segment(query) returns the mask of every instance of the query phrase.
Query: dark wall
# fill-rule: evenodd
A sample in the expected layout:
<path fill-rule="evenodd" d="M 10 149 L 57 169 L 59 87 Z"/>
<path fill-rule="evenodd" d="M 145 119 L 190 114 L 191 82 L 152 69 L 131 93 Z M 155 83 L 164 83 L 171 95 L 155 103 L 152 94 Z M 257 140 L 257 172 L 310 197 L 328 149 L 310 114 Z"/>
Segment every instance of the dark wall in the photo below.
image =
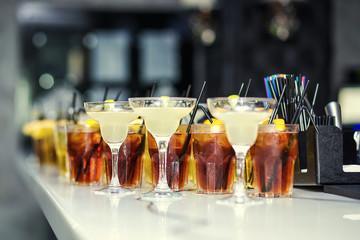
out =
<path fill-rule="evenodd" d="M 289 14 L 295 21 L 292 32 L 290 29 L 288 38 L 279 36 L 270 32 L 269 24 L 279 7 L 275 4 L 268 4 L 272 1 L 243 1 L 229 0 L 221 2 L 222 28 L 218 30 L 221 37 L 222 51 L 215 57 L 211 59 L 208 66 L 211 89 L 207 96 L 226 95 L 235 94 L 243 82 L 247 83 L 251 77 L 252 81 L 248 96 L 266 96 L 264 85 L 264 77 L 272 74 L 285 73 L 304 74 L 310 82 L 308 93 L 311 100 L 316 83 L 320 84 L 319 93 L 315 110 L 323 115 L 323 107 L 329 99 L 331 82 L 330 75 L 330 66 L 332 54 L 331 43 L 331 36 L 333 29 L 331 28 L 332 6 L 330 1 L 301 1 L 294 4 Z M 221 65 L 221 75 L 217 74 Z M 220 82 L 221 89 L 218 88 Z"/>
<path fill-rule="evenodd" d="M 332 45 L 332 55 L 331 78 L 333 81 L 331 85 L 331 98 L 336 99 L 340 87 L 345 85 L 354 84 L 360 85 L 360 80 L 359 75 L 355 76 L 355 72 L 359 73 L 360 65 L 360 30 L 359 32 L 360 24 L 360 1 L 354 0 L 340 1 L 333 1 L 333 16 L 331 20 L 333 28 L 331 33 Z"/>

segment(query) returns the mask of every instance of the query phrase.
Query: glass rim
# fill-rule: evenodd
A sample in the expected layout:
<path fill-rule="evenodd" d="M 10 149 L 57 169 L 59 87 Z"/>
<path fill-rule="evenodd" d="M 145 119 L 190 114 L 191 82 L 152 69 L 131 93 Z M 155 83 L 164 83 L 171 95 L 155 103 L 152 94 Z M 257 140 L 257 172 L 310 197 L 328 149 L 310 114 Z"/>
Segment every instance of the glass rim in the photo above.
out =
<path fill-rule="evenodd" d="M 84 133 L 99 132 L 100 132 L 100 125 L 98 124 L 91 125 L 87 124 L 66 124 L 65 128 L 65 132 L 77 132 L 77 130 L 83 129 L 87 131 Z"/>
<path fill-rule="evenodd" d="M 113 103 L 129 103 L 129 101 L 125 101 L 126 100 L 122 101 L 96 101 L 84 102 L 84 106 L 86 104 L 92 104 L 90 105 L 98 104 Z"/>
<path fill-rule="evenodd" d="M 286 124 L 282 125 L 270 124 L 259 124 L 259 127 L 258 132 L 261 133 L 297 133 L 300 131 L 299 128 L 299 124 Z M 273 132 L 269 132 L 266 130 L 270 130 L 277 127 L 277 126 L 280 128 L 279 131 Z M 283 126 L 286 128 L 281 130 L 282 126 Z"/>
<path fill-rule="evenodd" d="M 201 126 L 205 125 L 212 126 L 217 126 L 217 125 L 221 126 L 225 126 L 225 124 L 212 124 L 198 123 L 194 123 L 190 125 L 195 126 Z"/>
<path fill-rule="evenodd" d="M 226 133 L 226 129 L 225 124 L 210 124 L 199 123 L 195 124 L 192 124 L 191 129 L 191 133 L 194 134 L 221 134 Z M 204 132 L 204 129 L 213 129 L 213 131 L 209 132 Z"/>
<path fill-rule="evenodd" d="M 276 102 L 276 100 L 272 98 L 262 97 L 241 97 L 237 98 L 240 100 L 251 101 L 249 100 L 258 101 L 272 101 Z M 220 101 L 218 100 L 224 101 L 228 101 L 229 99 L 229 97 L 211 97 L 206 99 L 208 100 L 206 101 Z"/>
<path fill-rule="evenodd" d="M 143 101 L 146 100 L 162 100 L 165 98 L 161 97 L 132 97 L 127 99 L 130 101 L 143 100 Z M 174 101 L 191 100 L 197 100 L 197 98 L 185 97 L 168 97 L 170 101 Z"/>

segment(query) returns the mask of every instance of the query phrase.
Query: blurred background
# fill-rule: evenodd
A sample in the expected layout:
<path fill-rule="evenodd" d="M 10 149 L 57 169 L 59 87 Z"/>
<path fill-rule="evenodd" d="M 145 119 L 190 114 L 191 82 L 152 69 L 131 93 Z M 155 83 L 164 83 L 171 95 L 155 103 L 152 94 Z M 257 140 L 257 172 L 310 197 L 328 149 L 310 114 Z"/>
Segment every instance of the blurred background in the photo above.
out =
<path fill-rule="evenodd" d="M 154 81 L 156 83 L 155 96 L 183 96 L 191 84 L 190 96 L 197 96 L 204 81 L 208 83 L 202 101 L 209 97 L 237 94 L 241 84 L 253 79 L 247 96 L 266 96 L 263 78 L 272 74 L 285 73 L 303 74 L 310 82 L 308 93 L 311 97 L 318 82 L 319 89 L 315 106 L 315 114 L 324 115 L 324 106 L 331 101 L 340 101 L 345 127 L 360 122 L 360 108 L 355 105 L 360 102 L 360 33 L 357 29 L 360 23 L 360 1 L 352 0 L 241 0 L 62 0 L 34 1 L 0 0 L 0 78 L 1 118 L 0 133 L 1 137 L 0 152 L 0 239 L 52 239 L 56 238 L 36 202 L 18 174 L 14 161 L 30 149 L 29 139 L 22 137 L 21 126 L 31 120 L 43 118 L 55 119 L 64 117 L 72 101 L 73 92 L 77 92 L 77 103 L 80 107 L 83 101 L 102 100 L 105 88 L 109 87 L 108 98 L 114 98 L 118 90 L 123 90 L 120 99 L 126 99 L 130 96 L 149 96 Z"/>

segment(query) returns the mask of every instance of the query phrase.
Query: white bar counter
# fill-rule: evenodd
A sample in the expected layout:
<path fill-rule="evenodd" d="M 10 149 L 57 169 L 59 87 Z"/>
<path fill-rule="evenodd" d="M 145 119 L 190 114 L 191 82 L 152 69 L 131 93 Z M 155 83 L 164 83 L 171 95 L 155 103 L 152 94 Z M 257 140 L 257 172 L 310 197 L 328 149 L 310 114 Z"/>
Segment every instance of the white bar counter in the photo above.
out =
<path fill-rule="evenodd" d="M 56 235 L 60 239 L 124 239 L 128 240 L 153 239 L 161 240 L 184 239 L 228 240 L 233 239 L 297 239 L 301 240 L 360 239 L 360 200 L 353 199 L 325 193 L 312 188 L 301 189 L 296 187 L 292 198 L 259 200 L 262 204 L 253 206 L 234 208 L 217 204 L 216 200 L 230 196 L 201 195 L 194 192 L 182 192 L 184 199 L 172 202 L 169 206 L 155 204 L 138 200 L 141 189 L 134 195 L 121 198 L 113 198 L 94 194 L 93 190 L 100 187 L 72 186 L 64 179 L 40 169 L 37 165 L 28 161 L 19 163 L 19 168 L 28 186 L 32 191 Z"/>

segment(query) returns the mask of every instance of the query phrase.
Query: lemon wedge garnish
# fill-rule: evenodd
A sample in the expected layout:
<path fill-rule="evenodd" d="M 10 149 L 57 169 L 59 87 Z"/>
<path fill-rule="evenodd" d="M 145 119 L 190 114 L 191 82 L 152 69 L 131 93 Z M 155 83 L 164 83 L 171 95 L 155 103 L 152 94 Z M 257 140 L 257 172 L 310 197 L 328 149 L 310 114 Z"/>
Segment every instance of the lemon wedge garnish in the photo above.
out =
<path fill-rule="evenodd" d="M 106 100 L 105 99 L 104 109 L 107 111 L 113 111 L 114 107 L 114 100 L 110 99 Z"/>
<path fill-rule="evenodd" d="M 227 97 L 230 99 L 238 99 L 240 97 L 237 95 L 231 95 Z"/>
<path fill-rule="evenodd" d="M 37 139 L 44 138 L 52 135 L 55 127 L 56 125 L 56 120 L 44 119 L 42 120 L 37 120 L 29 122 L 24 125 L 22 129 L 23 134 L 27 136 L 31 136 L 32 138 Z"/>
<path fill-rule="evenodd" d="M 129 124 L 132 125 L 139 125 L 143 124 L 143 119 L 139 118 L 138 118 L 134 120 Z"/>
<path fill-rule="evenodd" d="M 169 96 L 161 96 L 161 106 L 166 107 L 168 107 L 170 98 Z"/>
<path fill-rule="evenodd" d="M 232 108 L 235 108 L 236 104 L 237 105 L 239 97 L 238 95 L 232 95 L 228 96 L 228 99 L 230 104 Z"/>
<path fill-rule="evenodd" d="M 211 124 L 210 120 L 208 119 L 207 118 L 204 122 L 204 124 Z"/>
<path fill-rule="evenodd" d="M 85 125 L 93 126 L 94 125 L 98 125 L 98 122 L 92 119 L 88 119 L 87 121 L 86 119 Z"/>
<path fill-rule="evenodd" d="M 211 123 L 209 119 L 206 119 L 204 122 L 204 124 L 210 124 L 217 125 L 221 125 L 224 123 L 220 120 L 215 118 L 210 119 L 214 122 Z"/>
<path fill-rule="evenodd" d="M 276 125 L 277 130 L 281 131 L 285 130 L 285 123 L 284 119 L 274 119 L 273 123 Z"/>

